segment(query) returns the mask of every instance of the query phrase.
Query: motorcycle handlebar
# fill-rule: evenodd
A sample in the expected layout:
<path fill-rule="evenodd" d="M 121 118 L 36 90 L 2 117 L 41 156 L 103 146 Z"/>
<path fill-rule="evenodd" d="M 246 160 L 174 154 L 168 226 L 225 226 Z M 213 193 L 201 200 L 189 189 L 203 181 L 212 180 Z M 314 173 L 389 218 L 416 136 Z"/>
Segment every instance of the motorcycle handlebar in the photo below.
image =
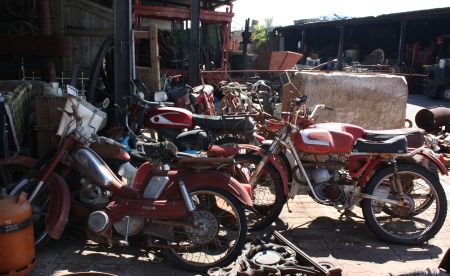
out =
<path fill-rule="evenodd" d="M 102 141 L 110 145 L 113 145 L 119 147 L 123 149 L 126 149 L 126 146 L 121 143 L 118 142 L 111 138 L 110 138 L 103 136 L 97 136 L 98 140 L 101 141 Z"/>

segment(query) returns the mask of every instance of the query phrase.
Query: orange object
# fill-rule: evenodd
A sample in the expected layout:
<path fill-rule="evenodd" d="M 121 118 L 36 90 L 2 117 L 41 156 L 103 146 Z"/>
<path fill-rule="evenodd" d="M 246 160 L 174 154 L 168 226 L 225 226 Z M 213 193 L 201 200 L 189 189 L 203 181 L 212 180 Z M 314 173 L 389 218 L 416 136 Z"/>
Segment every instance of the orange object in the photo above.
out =
<path fill-rule="evenodd" d="M 33 269 L 35 260 L 35 251 L 33 227 L 31 218 L 32 212 L 32 208 L 30 204 L 26 199 L 26 194 L 22 193 L 19 197 L 15 196 L 5 197 L 7 196 L 0 196 L 0 275 L 26 275 Z"/>

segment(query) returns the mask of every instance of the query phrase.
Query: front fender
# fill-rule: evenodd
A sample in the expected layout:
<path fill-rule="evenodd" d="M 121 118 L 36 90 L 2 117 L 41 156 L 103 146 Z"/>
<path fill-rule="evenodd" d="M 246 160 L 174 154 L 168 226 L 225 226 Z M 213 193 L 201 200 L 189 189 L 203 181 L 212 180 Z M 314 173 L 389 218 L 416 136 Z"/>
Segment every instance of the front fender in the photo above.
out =
<path fill-rule="evenodd" d="M 228 174 L 221 172 L 212 171 L 210 172 L 206 172 L 191 174 L 186 174 L 180 175 L 179 180 L 182 180 L 185 184 L 189 192 L 200 189 L 211 189 L 222 190 L 227 192 L 236 197 L 245 207 L 251 208 L 253 204 L 248 191 L 245 186 L 249 184 L 244 184 L 240 183 Z"/>
<path fill-rule="evenodd" d="M 288 196 L 289 192 L 287 176 L 280 163 L 275 160 L 273 155 L 270 155 L 269 157 L 269 161 L 276 169 L 280 175 L 280 176 L 282 180 L 283 187 L 283 191 L 286 196 Z"/>
<path fill-rule="evenodd" d="M 46 225 L 47 231 L 50 237 L 54 239 L 59 239 L 63 232 L 68 219 L 71 205 L 71 201 L 70 192 L 68 188 L 66 183 L 63 178 L 56 174 L 52 174 L 48 179 L 49 189 L 50 187 L 51 198 L 48 213 L 46 220 Z"/>

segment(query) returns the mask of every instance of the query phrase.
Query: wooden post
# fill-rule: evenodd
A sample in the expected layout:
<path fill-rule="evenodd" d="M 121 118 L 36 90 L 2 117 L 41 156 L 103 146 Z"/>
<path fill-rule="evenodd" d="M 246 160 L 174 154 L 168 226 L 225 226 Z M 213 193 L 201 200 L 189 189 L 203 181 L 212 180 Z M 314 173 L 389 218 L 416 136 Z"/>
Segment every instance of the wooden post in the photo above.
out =
<path fill-rule="evenodd" d="M 150 48 L 151 70 L 151 77 L 150 75 L 151 88 L 154 92 L 160 90 L 160 82 L 159 84 L 160 76 L 159 51 L 158 44 L 158 26 L 155 24 L 150 24 Z"/>

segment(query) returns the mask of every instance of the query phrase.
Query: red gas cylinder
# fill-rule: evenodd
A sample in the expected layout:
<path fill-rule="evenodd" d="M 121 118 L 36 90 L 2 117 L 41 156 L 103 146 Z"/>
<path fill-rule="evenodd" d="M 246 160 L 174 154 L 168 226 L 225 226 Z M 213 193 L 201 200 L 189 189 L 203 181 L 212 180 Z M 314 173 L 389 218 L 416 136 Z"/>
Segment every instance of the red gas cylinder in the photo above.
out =
<path fill-rule="evenodd" d="M 32 208 L 30 204 L 26 199 L 26 194 L 21 194 L 19 197 L 15 196 L 8 196 L 3 192 L 0 196 L 0 275 L 27 275 L 33 268 L 35 260 L 35 251 L 33 227 L 31 216 L 32 214 Z"/>

